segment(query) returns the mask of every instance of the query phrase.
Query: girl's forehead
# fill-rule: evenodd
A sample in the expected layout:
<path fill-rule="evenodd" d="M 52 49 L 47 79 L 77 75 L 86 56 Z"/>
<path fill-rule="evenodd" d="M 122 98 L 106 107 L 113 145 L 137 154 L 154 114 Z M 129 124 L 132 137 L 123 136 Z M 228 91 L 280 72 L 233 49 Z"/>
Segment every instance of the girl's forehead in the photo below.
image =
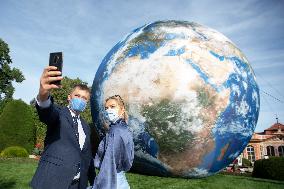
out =
<path fill-rule="evenodd" d="M 106 101 L 105 106 L 113 105 L 117 105 L 118 104 L 116 100 L 114 99 L 110 99 Z"/>

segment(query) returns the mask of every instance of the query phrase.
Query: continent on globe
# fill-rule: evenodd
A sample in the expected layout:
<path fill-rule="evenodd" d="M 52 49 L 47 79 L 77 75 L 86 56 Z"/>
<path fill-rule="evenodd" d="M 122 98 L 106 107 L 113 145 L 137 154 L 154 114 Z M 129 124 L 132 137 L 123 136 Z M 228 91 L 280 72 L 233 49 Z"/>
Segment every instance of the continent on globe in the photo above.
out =
<path fill-rule="evenodd" d="M 202 177 L 211 175 L 221 170 L 234 160 L 244 149 L 252 136 L 257 122 L 259 111 L 259 89 L 252 69 L 243 53 L 224 35 L 210 28 L 192 22 L 180 21 L 159 21 L 148 24 L 136 29 L 115 45 L 105 57 L 100 65 L 93 82 L 91 104 L 92 116 L 99 132 L 103 133 L 103 120 L 104 100 L 109 96 L 120 94 L 125 101 L 129 115 L 128 123 L 134 135 L 135 149 L 135 158 L 132 170 L 145 174 L 164 176 L 195 177 Z"/>

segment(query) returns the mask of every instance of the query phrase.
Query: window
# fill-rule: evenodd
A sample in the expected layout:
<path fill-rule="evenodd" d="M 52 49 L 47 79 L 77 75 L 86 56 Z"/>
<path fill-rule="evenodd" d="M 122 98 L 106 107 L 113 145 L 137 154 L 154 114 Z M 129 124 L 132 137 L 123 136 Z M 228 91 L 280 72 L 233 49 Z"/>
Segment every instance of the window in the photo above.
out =
<path fill-rule="evenodd" d="M 280 157 L 283 156 L 284 156 L 284 146 L 279 146 L 278 148 L 278 152 Z"/>
<path fill-rule="evenodd" d="M 255 156 L 254 147 L 252 146 L 247 146 L 247 150 L 248 158 L 251 162 L 254 162 L 255 160 Z"/>
<path fill-rule="evenodd" d="M 263 150 L 264 150 L 262 145 L 261 147 L 260 145 L 260 151 L 261 159 L 264 159 L 264 155 Z"/>
<path fill-rule="evenodd" d="M 274 147 L 272 146 L 267 146 L 267 155 L 270 156 L 275 156 L 275 154 Z"/>

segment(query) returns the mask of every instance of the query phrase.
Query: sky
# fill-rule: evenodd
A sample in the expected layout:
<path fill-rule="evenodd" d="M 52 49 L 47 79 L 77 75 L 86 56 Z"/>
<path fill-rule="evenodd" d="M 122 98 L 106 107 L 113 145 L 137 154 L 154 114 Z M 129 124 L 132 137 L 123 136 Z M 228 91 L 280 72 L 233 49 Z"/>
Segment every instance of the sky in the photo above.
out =
<path fill-rule="evenodd" d="M 100 0 L 87 0 L 83 1 L 75 0 L 40 1 L 36 0 L 11 0 L 0 2 L 0 36 L 9 46 L 13 62 L 12 67 L 20 68 L 26 80 L 19 84 L 14 82 L 15 89 L 14 98 L 23 100 L 28 103 L 37 95 L 40 77 L 44 67 L 48 65 L 49 53 L 60 51 L 64 52 L 64 60 L 63 75 L 72 78 L 78 77 L 92 85 L 97 69 L 104 57 L 111 48 L 127 34 L 136 28 L 148 23 L 160 20 L 179 20 L 196 22 L 214 29 L 222 33 L 234 42 L 239 49 L 245 54 L 255 73 L 260 90 L 260 113 L 255 132 L 260 132 L 274 124 L 277 116 L 280 123 L 284 124 L 284 10 L 284 1 L 280 0 L 236 0 L 173 0 L 169 1 L 161 0 L 110 0 L 106 1 Z"/>

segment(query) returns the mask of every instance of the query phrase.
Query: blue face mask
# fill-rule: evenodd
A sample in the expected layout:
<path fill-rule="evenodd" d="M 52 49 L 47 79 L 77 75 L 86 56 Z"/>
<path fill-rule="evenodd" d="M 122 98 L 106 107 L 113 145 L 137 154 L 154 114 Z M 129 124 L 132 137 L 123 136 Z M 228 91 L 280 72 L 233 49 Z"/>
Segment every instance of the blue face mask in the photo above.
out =
<path fill-rule="evenodd" d="M 118 110 L 116 109 L 110 109 L 112 108 L 105 110 L 104 115 L 105 113 L 105 117 L 109 122 L 114 123 L 121 117 L 118 115 Z"/>
<path fill-rule="evenodd" d="M 86 104 L 86 101 L 80 98 L 72 98 L 70 101 L 70 108 L 74 111 L 79 112 L 83 112 L 85 110 L 87 102 Z"/>

